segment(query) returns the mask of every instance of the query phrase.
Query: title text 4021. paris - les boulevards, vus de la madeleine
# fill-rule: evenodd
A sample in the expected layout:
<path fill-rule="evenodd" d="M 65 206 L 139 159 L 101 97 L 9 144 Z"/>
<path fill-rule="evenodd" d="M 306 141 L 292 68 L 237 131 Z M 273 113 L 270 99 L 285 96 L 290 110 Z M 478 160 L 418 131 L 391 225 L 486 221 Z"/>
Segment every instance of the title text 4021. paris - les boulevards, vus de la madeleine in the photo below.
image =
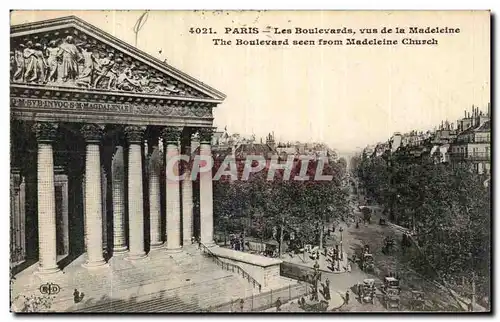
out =
<path fill-rule="evenodd" d="M 442 27 L 432 27 L 402 27 L 362 28 L 358 29 L 360 35 L 369 35 L 370 37 L 335 39 L 287 39 L 270 40 L 268 39 L 244 39 L 238 38 L 233 42 L 232 40 L 217 38 L 212 39 L 213 45 L 220 46 L 236 45 L 251 46 L 317 46 L 340 46 L 344 45 L 351 46 L 404 45 L 438 45 L 439 41 L 435 38 L 425 39 L 417 39 L 405 37 L 401 39 L 393 39 L 387 38 L 397 33 L 399 35 L 414 34 L 453 34 L 460 33 L 460 28 Z M 294 34 L 299 35 L 354 35 L 358 33 L 352 29 L 346 27 L 338 28 L 301 28 L 297 27 L 284 29 L 275 27 L 271 27 L 261 30 L 257 27 L 230 28 L 226 26 L 224 34 L 251 35 L 263 33 L 269 34 L 284 35 Z M 384 35 L 388 37 L 376 37 L 379 35 Z"/>

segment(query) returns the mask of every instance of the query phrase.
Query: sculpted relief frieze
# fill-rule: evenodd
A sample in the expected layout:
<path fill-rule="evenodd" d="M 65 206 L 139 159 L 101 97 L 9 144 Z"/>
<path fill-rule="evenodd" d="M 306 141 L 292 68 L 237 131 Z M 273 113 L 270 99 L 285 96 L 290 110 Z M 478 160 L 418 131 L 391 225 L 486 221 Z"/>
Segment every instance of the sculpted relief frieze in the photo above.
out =
<path fill-rule="evenodd" d="M 27 37 L 13 38 L 11 44 L 10 74 L 12 83 L 37 84 L 51 86 L 77 87 L 112 91 L 118 91 L 144 93 L 173 96 L 198 97 L 205 97 L 207 96 L 175 79 L 158 71 L 151 67 L 85 34 L 73 30 L 65 33 L 56 33 Z"/>
<path fill-rule="evenodd" d="M 144 103 L 125 103 L 121 104 L 115 103 L 93 102 L 85 102 L 48 99 L 11 97 L 11 108 L 15 110 L 32 110 L 49 111 L 53 112 L 62 111 L 77 112 L 75 111 L 90 112 L 97 112 L 127 115 L 150 115 L 167 116 L 182 117 L 213 118 L 212 107 L 203 103 L 185 104 L 174 103 L 165 105 L 150 104 Z"/>

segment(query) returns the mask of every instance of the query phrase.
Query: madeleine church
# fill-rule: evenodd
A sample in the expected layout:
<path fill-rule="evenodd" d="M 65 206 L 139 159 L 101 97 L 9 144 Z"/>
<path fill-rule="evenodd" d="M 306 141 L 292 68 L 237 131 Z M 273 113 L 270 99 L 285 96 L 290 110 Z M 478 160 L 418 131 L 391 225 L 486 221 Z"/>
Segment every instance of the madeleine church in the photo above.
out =
<path fill-rule="evenodd" d="M 38 263 L 36 275 L 56 273 L 70 260 L 85 255 L 85 268 L 104 266 L 110 257 L 123 253 L 131 262 L 145 258 L 151 250 L 160 248 L 173 253 L 178 252 L 195 237 L 206 245 L 213 245 L 212 177 L 210 173 L 202 173 L 196 181 L 167 182 L 165 165 L 169 158 L 183 152 L 191 153 L 192 142 L 197 141 L 199 154 L 210 155 L 214 108 L 224 100 L 225 95 L 155 58 L 75 17 L 66 17 L 57 19 L 12 26 L 10 35 L 11 47 L 10 56 L 11 166 L 11 264 Z M 181 170 L 189 175 L 190 169 Z"/>

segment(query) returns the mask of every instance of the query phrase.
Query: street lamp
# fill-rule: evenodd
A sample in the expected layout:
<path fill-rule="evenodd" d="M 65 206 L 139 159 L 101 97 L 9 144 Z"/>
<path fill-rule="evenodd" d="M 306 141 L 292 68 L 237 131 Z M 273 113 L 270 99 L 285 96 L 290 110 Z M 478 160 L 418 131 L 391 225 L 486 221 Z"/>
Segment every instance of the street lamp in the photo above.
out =
<path fill-rule="evenodd" d="M 343 233 L 342 235 L 343 231 L 343 227 L 341 225 L 339 229 L 340 235 L 340 259 L 343 260 Z"/>

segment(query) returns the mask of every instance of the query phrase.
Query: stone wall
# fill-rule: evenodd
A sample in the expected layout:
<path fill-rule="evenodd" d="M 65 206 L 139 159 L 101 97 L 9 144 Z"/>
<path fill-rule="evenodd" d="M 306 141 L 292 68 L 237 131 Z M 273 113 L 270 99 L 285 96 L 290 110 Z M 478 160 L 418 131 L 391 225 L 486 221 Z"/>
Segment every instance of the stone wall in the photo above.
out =
<path fill-rule="evenodd" d="M 219 257 L 222 261 L 236 265 L 240 267 L 261 284 L 263 288 L 271 287 L 274 285 L 279 283 L 280 275 L 280 266 L 282 262 L 281 260 L 250 254 L 220 247 L 215 247 L 210 249 L 212 253 Z"/>

